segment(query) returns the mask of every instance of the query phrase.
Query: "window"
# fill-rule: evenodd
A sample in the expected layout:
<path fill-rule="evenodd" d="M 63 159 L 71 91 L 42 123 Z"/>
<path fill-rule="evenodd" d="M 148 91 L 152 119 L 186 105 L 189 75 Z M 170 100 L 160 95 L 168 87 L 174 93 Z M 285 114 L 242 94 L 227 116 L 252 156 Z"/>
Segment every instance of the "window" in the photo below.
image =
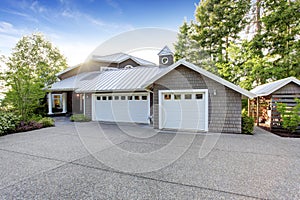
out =
<path fill-rule="evenodd" d="M 108 100 L 112 100 L 112 96 L 108 96 Z"/>
<path fill-rule="evenodd" d="M 135 95 L 134 100 L 140 100 L 140 96 L 136 96 Z"/>
<path fill-rule="evenodd" d="M 184 95 L 186 100 L 188 100 L 192 99 L 192 95 L 190 94 L 186 94 Z"/>
<path fill-rule="evenodd" d="M 142 100 L 147 100 L 147 96 L 142 96 Z"/>
<path fill-rule="evenodd" d="M 62 95 L 60 94 L 53 94 L 52 97 L 53 104 L 53 108 L 56 108 L 61 109 L 62 107 Z"/>
<path fill-rule="evenodd" d="M 102 100 L 107 100 L 107 98 L 108 97 L 104 96 L 103 95 Z"/>
<path fill-rule="evenodd" d="M 115 96 L 114 99 L 115 100 L 119 100 L 119 96 Z"/>
<path fill-rule="evenodd" d="M 133 99 L 132 96 L 128 96 L 128 100 L 132 100 Z"/>
<path fill-rule="evenodd" d="M 121 100 L 126 100 L 126 96 L 121 96 Z"/>
<path fill-rule="evenodd" d="M 171 98 L 171 94 L 165 94 L 164 96 L 164 100 L 170 100 Z"/>
<path fill-rule="evenodd" d="M 97 96 L 97 100 L 101 100 L 101 97 L 99 96 Z"/>
<path fill-rule="evenodd" d="M 199 100 L 203 99 L 203 94 L 197 94 L 195 95 L 196 99 L 201 99 Z"/>
<path fill-rule="evenodd" d="M 180 100 L 181 98 L 181 94 L 175 94 L 174 97 L 175 100 Z"/>

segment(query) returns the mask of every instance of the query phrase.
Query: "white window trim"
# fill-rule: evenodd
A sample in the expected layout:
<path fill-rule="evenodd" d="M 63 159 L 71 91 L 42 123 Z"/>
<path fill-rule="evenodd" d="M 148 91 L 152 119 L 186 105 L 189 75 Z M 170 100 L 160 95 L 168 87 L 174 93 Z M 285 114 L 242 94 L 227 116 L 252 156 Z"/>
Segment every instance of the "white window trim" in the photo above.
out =
<path fill-rule="evenodd" d="M 159 129 L 162 129 L 162 108 L 163 94 L 166 93 L 204 93 L 205 107 L 205 126 L 204 131 L 208 132 L 208 89 L 192 89 L 190 90 L 160 90 L 158 91 L 159 109 Z M 204 99 L 200 100 L 203 101 L 203 100 Z M 172 101 L 172 96 L 171 99 Z"/>
<path fill-rule="evenodd" d="M 52 104 L 52 108 L 56 108 L 53 106 L 55 106 L 54 101 L 55 100 L 54 96 L 61 96 L 59 97 L 60 105 L 59 109 L 62 109 L 63 107 L 63 105 L 62 94 L 52 94 L 52 100 L 51 98 Z"/>

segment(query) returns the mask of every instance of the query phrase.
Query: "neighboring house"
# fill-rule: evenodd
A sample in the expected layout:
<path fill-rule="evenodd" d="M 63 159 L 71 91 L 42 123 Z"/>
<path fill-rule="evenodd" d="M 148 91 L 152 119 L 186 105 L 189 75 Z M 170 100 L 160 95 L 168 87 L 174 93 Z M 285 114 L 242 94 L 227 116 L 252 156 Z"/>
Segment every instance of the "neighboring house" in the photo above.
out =
<path fill-rule="evenodd" d="M 276 81 L 262 85 L 258 86 L 250 91 L 255 94 L 256 94 L 257 98 L 250 101 L 248 106 L 249 110 L 248 112 L 250 116 L 255 117 L 257 125 L 263 125 L 268 127 L 272 129 L 282 129 L 281 124 L 281 119 L 280 114 L 277 110 L 276 103 L 286 103 L 290 108 L 294 106 L 296 102 L 295 102 L 294 98 L 300 98 L 300 81 L 299 79 L 292 77 L 287 78 Z"/>
<path fill-rule="evenodd" d="M 241 133 L 241 99 L 244 97 L 252 99 L 255 95 L 201 68 L 183 60 L 173 63 L 173 54 L 168 47 L 164 47 L 159 54 L 159 66 L 144 60 L 125 54 L 115 54 L 107 56 L 94 56 L 91 61 L 86 64 L 70 68 L 58 74 L 62 80 L 52 85 L 48 96 L 49 108 L 49 114 L 53 114 L 53 106 L 56 112 L 69 113 L 82 113 L 96 121 L 123 122 L 145 123 L 152 124 L 154 128 L 163 129 L 180 129 L 185 130 L 219 132 Z"/>

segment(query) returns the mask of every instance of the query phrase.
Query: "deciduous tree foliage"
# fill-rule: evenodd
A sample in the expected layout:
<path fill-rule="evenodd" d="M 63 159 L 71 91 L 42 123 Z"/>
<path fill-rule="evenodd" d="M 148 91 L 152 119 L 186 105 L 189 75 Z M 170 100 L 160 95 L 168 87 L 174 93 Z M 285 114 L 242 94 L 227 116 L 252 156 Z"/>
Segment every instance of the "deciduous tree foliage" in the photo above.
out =
<path fill-rule="evenodd" d="M 6 82 L 9 89 L 3 102 L 8 106 L 14 109 L 17 113 L 21 115 L 23 120 L 27 120 L 32 114 L 33 116 L 35 110 L 41 106 L 40 99 L 44 98 L 46 92 L 44 89 L 46 88 L 56 81 L 55 74 L 67 67 L 66 60 L 61 54 L 58 49 L 45 39 L 43 35 L 39 33 L 34 33 L 34 34 L 22 37 L 15 46 L 11 55 L 3 60 L 9 69 L 2 77 Z"/>

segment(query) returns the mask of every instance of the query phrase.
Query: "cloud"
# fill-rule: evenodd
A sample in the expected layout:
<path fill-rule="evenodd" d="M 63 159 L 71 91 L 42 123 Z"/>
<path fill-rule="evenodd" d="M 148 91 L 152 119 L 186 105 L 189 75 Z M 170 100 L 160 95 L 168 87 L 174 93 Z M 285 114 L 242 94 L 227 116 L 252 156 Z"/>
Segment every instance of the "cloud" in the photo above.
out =
<path fill-rule="evenodd" d="M 27 19 L 25 20 L 31 21 L 37 23 L 40 21 L 36 18 L 35 18 L 28 14 L 23 12 L 19 12 L 14 10 L 10 10 L 0 9 L 1 12 L 3 12 L 14 15 L 18 16 L 22 16 L 20 17 Z"/>
<path fill-rule="evenodd" d="M 121 15 L 123 12 L 123 11 L 117 2 L 113 0 L 106 0 L 106 3 L 110 6 L 115 9 L 117 13 Z"/>
<path fill-rule="evenodd" d="M 40 5 L 38 1 L 36 1 L 32 2 L 32 4 L 30 5 L 30 9 L 35 12 L 40 13 L 46 12 L 47 10 L 45 7 Z"/>

